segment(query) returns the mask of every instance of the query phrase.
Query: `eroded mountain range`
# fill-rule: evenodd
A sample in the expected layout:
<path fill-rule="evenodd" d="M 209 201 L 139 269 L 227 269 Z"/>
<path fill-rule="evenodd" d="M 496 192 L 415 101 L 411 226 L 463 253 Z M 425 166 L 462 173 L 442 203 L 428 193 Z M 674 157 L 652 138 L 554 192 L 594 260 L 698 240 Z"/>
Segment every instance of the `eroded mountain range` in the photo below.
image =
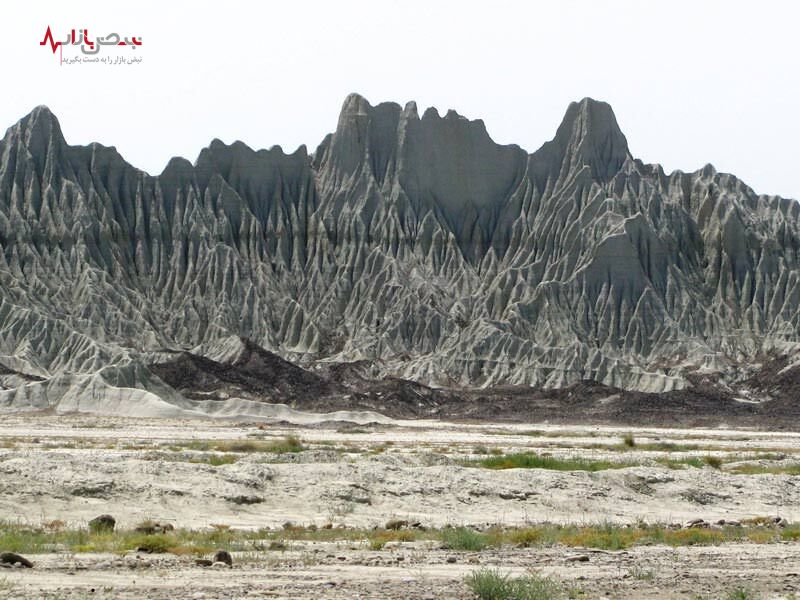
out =
<path fill-rule="evenodd" d="M 800 202 L 757 194 L 735 177 L 707 166 L 693 173 L 667 172 L 633 158 L 609 104 L 588 99 L 570 105 L 553 139 L 531 154 L 516 146 L 494 144 L 482 122 L 428 108 L 420 117 L 415 103 L 371 105 L 355 93 L 345 100 L 336 129 L 310 155 L 304 146 L 287 155 L 280 147 L 255 151 L 240 142 L 211 141 L 194 162 L 173 158 L 161 174 L 153 177 L 129 165 L 113 147 L 67 145 L 54 114 L 40 106 L 8 130 L 0 145 L 0 409 L 51 408 L 166 414 L 218 401 L 313 403 L 323 398 L 350 398 L 360 406 L 397 393 L 409 403 L 435 407 L 482 390 L 536 390 L 539 395 L 587 381 L 657 403 L 660 396 L 710 385 L 745 404 L 773 398 L 758 373 L 792 379 L 800 359 Z M 237 370 L 255 354 L 263 361 L 252 380 Z M 785 403 L 793 387 L 775 394 Z"/>

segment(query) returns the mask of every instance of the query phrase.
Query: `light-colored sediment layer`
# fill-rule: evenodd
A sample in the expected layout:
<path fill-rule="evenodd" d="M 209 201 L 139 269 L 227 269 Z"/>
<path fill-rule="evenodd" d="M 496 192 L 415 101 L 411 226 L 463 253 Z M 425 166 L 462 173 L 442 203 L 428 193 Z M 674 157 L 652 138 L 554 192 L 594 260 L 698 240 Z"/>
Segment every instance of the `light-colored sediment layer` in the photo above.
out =
<path fill-rule="evenodd" d="M 122 419 L 95 419 L 85 417 L 6 417 L 0 425 L 0 497 L 0 517 L 24 520 L 59 519 L 78 524 L 102 512 L 112 512 L 124 527 L 150 517 L 185 527 L 205 527 L 222 522 L 238 527 L 280 526 L 285 521 L 321 525 L 332 522 L 363 526 L 381 525 L 391 517 L 411 518 L 427 525 L 547 522 L 678 522 L 697 517 L 734 519 L 779 514 L 788 520 L 800 520 L 800 486 L 796 477 L 785 474 L 742 475 L 730 472 L 729 465 L 743 462 L 772 468 L 796 464 L 800 445 L 799 435 L 736 431 L 655 430 L 636 432 L 637 448 L 621 448 L 621 428 L 521 428 L 422 423 L 341 430 L 203 421 L 157 421 L 133 422 Z M 636 466 L 592 472 L 533 469 L 490 470 L 461 465 L 464 459 L 483 457 L 488 450 L 507 453 L 529 451 L 564 458 L 622 461 Z M 308 449 L 299 453 L 244 452 L 222 453 L 214 451 L 215 441 L 269 443 L 288 435 L 298 435 Z M 678 460 L 711 454 L 728 463 L 722 469 L 686 467 L 670 468 L 656 461 L 667 458 Z M 210 455 L 235 457 L 233 464 L 207 465 Z M 654 449 L 668 442 L 686 447 L 680 452 Z M 236 504 L 243 497 L 252 504 Z"/>

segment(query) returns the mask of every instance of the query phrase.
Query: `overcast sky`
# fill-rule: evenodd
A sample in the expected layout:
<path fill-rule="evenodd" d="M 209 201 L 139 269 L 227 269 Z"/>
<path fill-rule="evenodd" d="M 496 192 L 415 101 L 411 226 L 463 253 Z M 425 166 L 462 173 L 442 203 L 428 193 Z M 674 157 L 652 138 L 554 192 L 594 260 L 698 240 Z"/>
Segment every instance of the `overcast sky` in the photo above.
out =
<path fill-rule="evenodd" d="M 757 191 L 800 198 L 800 169 L 797 164 L 800 135 L 800 54 L 797 43 L 800 3 L 792 1 L 638 0 L 469 1 L 311 0 L 279 2 L 139 0 L 128 2 L 64 0 L 43 2 L 7 2 L 3 4 L 1 128 L 11 125 L 37 105 L 46 104 L 56 113 L 69 144 L 97 142 L 115 146 L 131 164 L 157 174 L 174 154 L 193 159 L 215 136 L 229 143 L 239 138 L 256 149 L 279 145 L 289 152 L 304 143 L 312 150 L 335 125 L 342 102 L 349 92 L 359 92 L 371 102 L 416 100 L 421 113 L 428 105 L 484 120 L 491 137 L 501 143 L 516 143 L 531 152 L 552 138 L 569 102 L 588 96 L 611 103 L 634 156 L 675 169 L 694 170 L 711 161 L 718 170 L 735 173 Z M 89 28 L 90 37 L 111 33 L 142 38 L 139 64 L 109 66 L 96 64 L 61 65 L 49 48 L 38 46 L 49 24 L 57 41 L 73 29 Z"/>

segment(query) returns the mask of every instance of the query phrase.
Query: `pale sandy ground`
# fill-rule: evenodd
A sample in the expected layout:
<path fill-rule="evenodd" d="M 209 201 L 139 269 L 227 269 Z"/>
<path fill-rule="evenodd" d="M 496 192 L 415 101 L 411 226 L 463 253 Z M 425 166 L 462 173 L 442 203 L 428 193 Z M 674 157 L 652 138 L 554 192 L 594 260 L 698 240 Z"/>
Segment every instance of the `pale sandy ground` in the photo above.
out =
<path fill-rule="evenodd" d="M 326 428 L 203 420 L 124 419 L 82 415 L 56 416 L 7 415 L 0 418 L 0 519 L 36 524 L 55 519 L 81 526 L 100 513 L 114 514 L 120 527 L 130 528 L 148 517 L 180 527 L 203 528 L 222 523 L 235 528 L 278 527 L 285 522 L 380 527 L 390 518 L 417 520 L 428 526 L 559 523 L 679 523 L 695 518 L 710 520 L 780 515 L 791 522 L 800 521 L 800 477 L 774 474 L 739 475 L 712 468 L 667 469 L 655 459 L 713 455 L 768 466 L 792 465 L 800 461 L 800 434 L 717 429 L 690 430 L 488 425 L 416 422 Z M 790 598 L 800 587 L 800 544 L 736 544 L 693 548 L 637 547 L 618 553 L 587 552 L 588 562 L 566 561 L 581 550 L 563 548 L 486 550 L 479 553 L 456 553 L 418 543 L 377 551 L 352 543 L 326 544 L 305 542 L 292 546 L 288 552 L 255 552 L 236 557 L 234 570 L 200 569 L 188 557 L 171 556 L 33 555 L 36 569 L 0 569 L 0 598 L 238 598 L 243 597 L 324 598 L 471 598 L 462 577 L 481 564 L 522 572 L 529 568 L 557 577 L 583 594 L 576 597 L 653 598 L 690 597 L 721 598 L 737 584 L 747 585 L 764 598 Z M 497 471 L 460 466 L 460 459 L 480 457 L 481 447 L 509 452 L 529 450 L 558 456 L 632 461 L 643 465 L 592 473 L 517 469 Z M 215 466 L 188 462 L 210 453 L 185 447 L 192 440 L 277 440 L 288 434 L 298 435 L 309 449 L 298 454 L 242 453 L 234 464 Z M 638 445 L 663 442 L 702 446 L 691 453 L 619 448 L 623 434 L 634 433 Z M 235 503 L 241 496 L 257 502 L 246 506 Z"/>
<path fill-rule="evenodd" d="M 752 591 L 752 598 L 793 598 L 792 594 L 800 593 L 800 544 L 753 545 L 735 544 L 713 547 L 642 547 L 615 553 L 588 552 L 588 562 L 569 562 L 581 551 L 555 548 L 488 551 L 473 554 L 405 547 L 377 552 L 340 545 L 336 548 L 248 556 L 236 562 L 233 569 L 196 568 L 190 559 L 174 557 L 87 555 L 74 556 L 39 555 L 33 569 L 0 571 L 0 579 L 14 586 L 4 592 L 0 586 L 0 598 L 160 598 L 174 600 L 210 598 L 312 598 L 473 599 L 462 578 L 482 565 L 522 576 L 530 570 L 563 581 L 566 598 L 571 591 L 576 598 L 726 598 L 729 591 L 742 587 Z M 456 563 L 447 563 L 448 557 L 456 557 Z"/>

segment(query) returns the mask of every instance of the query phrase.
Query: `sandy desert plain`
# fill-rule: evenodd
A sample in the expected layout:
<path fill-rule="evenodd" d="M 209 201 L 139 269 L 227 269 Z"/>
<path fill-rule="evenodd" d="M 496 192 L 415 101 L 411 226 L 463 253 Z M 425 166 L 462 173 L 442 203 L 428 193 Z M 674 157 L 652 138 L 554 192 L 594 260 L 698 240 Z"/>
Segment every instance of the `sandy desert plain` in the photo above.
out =
<path fill-rule="evenodd" d="M 13 552 L 31 560 L 34 568 L 25 568 L 8 558 L 0 567 L 0 598 L 168 598 L 172 600 L 211 598 L 723 598 L 796 598 L 800 590 L 800 433 L 734 429 L 688 429 L 403 421 L 363 413 L 337 415 L 330 421 L 294 414 L 292 423 L 280 421 L 129 419 L 90 415 L 15 414 L 0 416 L 0 552 Z M 105 513 L 114 517 L 114 531 L 89 521 Z M 233 566 L 213 559 L 217 551 L 229 551 Z"/>

